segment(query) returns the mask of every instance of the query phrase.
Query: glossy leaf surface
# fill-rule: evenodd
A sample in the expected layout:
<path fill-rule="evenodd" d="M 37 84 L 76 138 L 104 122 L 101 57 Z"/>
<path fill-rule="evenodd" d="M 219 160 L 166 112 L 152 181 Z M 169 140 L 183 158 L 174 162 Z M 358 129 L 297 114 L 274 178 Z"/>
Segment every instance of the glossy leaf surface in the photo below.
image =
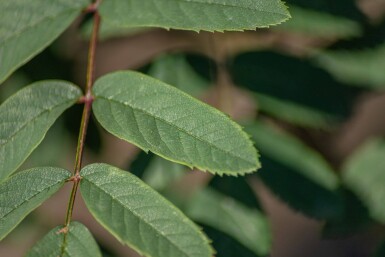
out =
<path fill-rule="evenodd" d="M 69 228 L 65 241 L 65 243 L 63 246 L 64 234 L 59 232 L 62 226 L 57 227 L 52 230 L 35 245 L 28 253 L 26 257 L 71 257 L 103 257 L 96 242 L 92 235 L 89 231 L 85 226 L 78 222 L 71 222 Z"/>
<path fill-rule="evenodd" d="M 0 20 L 1 27 L 0 32 L 0 83 L 3 81 L 15 70 L 45 48 L 67 28 L 80 12 L 91 1 L 87 0 L 52 0 L 48 1 L 44 0 L 11 0 L 13 1 L 2 0 L 0 4 L 1 15 Z"/>
<path fill-rule="evenodd" d="M 180 29 L 198 31 L 202 30 L 211 31 L 218 31 L 231 30 L 236 31 L 249 30 L 253 30 L 257 27 L 265 27 L 278 24 L 290 18 L 288 11 L 282 2 L 278 0 L 177 0 L 149 0 L 145 1 L 137 0 L 125 1 L 113 0 L 103 1 L 100 8 L 101 14 L 105 22 L 128 27 L 159 27 L 167 29 Z"/>
<path fill-rule="evenodd" d="M 82 178 L 80 189 L 87 206 L 96 219 L 111 233 L 122 242 L 130 246 L 144 256 L 159 257 L 209 257 L 213 255 L 207 239 L 196 226 L 196 225 L 169 202 L 135 176 L 127 172 L 106 164 L 93 164 L 85 167 L 81 172 Z"/>
<path fill-rule="evenodd" d="M 95 100 L 93 104 L 93 109 L 96 117 L 103 127 L 116 136 L 134 144 L 146 151 L 151 151 L 167 159 L 192 167 L 218 174 L 239 175 L 255 171 L 259 168 L 258 155 L 247 135 L 242 131 L 241 127 L 231 120 L 223 113 L 160 81 L 136 72 L 127 71 L 113 73 L 105 76 L 96 81 L 94 89 Z"/>
<path fill-rule="evenodd" d="M 62 81 L 41 81 L 24 88 L 5 101 L 0 107 L 0 181 L 17 169 L 43 139 L 46 133 L 51 126 L 60 115 L 80 98 L 82 94 L 80 89 L 70 83 Z"/>
<path fill-rule="evenodd" d="M 18 225 L 28 214 L 51 196 L 63 186 L 66 179 L 70 177 L 70 172 L 59 168 L 53 168 L 43 167 L 41 168 L 35 168 L 17 173 L 0 184 L 0 240 L 2 239 Z"/>

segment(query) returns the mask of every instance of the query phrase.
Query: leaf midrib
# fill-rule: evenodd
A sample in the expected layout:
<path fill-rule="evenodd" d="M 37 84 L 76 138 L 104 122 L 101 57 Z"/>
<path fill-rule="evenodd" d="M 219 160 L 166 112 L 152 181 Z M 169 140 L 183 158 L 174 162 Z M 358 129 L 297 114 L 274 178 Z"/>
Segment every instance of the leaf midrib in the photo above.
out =
<path fill-rule="evenodd" d="M 95 186 L 95 188 L 97 188 L 99 189 L 107 195 L 110 196 L 111 199 L 116 201 L 122 208 L 127 210 L 140 220 L 141 220 L 150 227 L 159 235 L 162 237 L 167 239 L 178 251 L 182 253 L 186 256 L 189 257 L 189 256 L 183 249 L 179 248 L 177 244 L 176 244 L 169 238 L 165 236 L 154 227 L 148 222 L 141 218 L 141 216 L 134 211 L 126 207 L 123 203 L 113 196 L 106 191 L 100 186 L 93 182 L 88 179 L 87 180 L 87 175 L 89 176 L 90 175 L 95 174 L 95 172 L 93 172 L 83 176 L 83 180 L 84 179 Z M 107 183 L 102 184 L 105 185 L 109 183 Z"/>
<path fill-rule="evenodd" d="M 119 101 L 113 99 L 109 99 L 105 97 L 101 96 L 97 96 L 97 98 L 100 98 L 108 102 L 114 102 L 138 111 L 142 112 L 147 115 L 165 123 L 172 127 L 188 135 L 205 144 L 207 144 L 211 147 L 231 156 L 236 159 L 239 159 L 247 163 L 252 165 L 254 168 L 255 164 L 246 159 L 236 155 L 229 151 L 218 147 L 210 142 L 204 140 L 198 137 L 179 127 L 161 118 L 140 108 L 134 107 L 128 104 L 123 103 Z"/>

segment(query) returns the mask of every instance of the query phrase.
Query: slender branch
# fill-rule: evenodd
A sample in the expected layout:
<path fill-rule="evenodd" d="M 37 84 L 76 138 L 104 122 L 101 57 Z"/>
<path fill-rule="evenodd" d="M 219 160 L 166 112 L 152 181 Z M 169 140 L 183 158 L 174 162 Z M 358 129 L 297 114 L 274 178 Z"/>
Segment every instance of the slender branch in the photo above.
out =
<path fill-rule="evenodd" d="M 86 135 L 90 117 L 93 99 L 92 93 L 91 91 L 94 80 L 95 61 L 95 57 L 96 47 L 101 18 L 97 9 L 100 2 L 101 1 L 97 1 L 89 6 L 86 11 L 89 12 L 92 10 L 94 23 L 89 45 L 88 58 L 86 81 L 85 95 L 80 102 L 84 103 L 84 107 L 81 122 L 77 146 L 76 154 L 74 171 L 73 176 L 69 181 L 73 181 L 73 186 L 68 204 L 67 211 L 64 228 L 60 231 L 65 234 L 63 244 L 63 251 L 65 246 L 66 236 L 71 220 L 75 202 L 77 190 L 81 179 L 80 172 L 82 166 L 82 162 L 85 143 Z"/>

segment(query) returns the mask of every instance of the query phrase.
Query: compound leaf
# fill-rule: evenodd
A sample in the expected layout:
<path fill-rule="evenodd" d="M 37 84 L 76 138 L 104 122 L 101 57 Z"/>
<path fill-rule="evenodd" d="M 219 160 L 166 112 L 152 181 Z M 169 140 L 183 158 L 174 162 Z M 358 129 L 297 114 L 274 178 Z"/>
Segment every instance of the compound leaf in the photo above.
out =
<path fill-rule="evenodd" d="M 88 208 L 96 219 L 119 240 L 136 250 L 142 255 L 150 257 L 209 257 L 213 255 L 207 239 L 194 224 L 169 202 L 135 176 L 129 173 L 106 164 L 92 164 L 82 169 L 81 173 L 82 179 L 80 188 L 83 197 Z"/>
<path fill-rule="evenodd" d="M 2 180 L 19 167 L 43 139 L 48 130 L 61 113 L 76 102 L 80 98 L 82 94 L 80 89 L 70 83 L 62 81 L 42 81 L 33 84 L 19 91 L 3 103 L 0 107 L 0 181 Z"/>
<path fill-rule="evenodd" d="M 0 184 L 0 241 L 19 224 L 28 214 L 51 196 L 62 187 L 66 179 L 70 178 L 70 173 L 64 169 L 56 168 L 43 167 L 41 168 L 35 168 L 17 173 Z"/>
<path fill-rule="evenodd" d="M 0 17 L 0 83 L 3 81 L 15 70 L 45 48 L 67 28 L 80 12 L 91 1 L 87 0 L 52 0 L 48 1 L 44 0 L 14 0 L 10 1 L 0 1 L 0 9 L 3 13 Z"/>
<path fill-rule="evenodd" d="M 25 257 L 59 257 L 102 257 L 102 255 L 97 244 L 92 235 L 89 231 L 83 224 L 76 222 L 71 222 L 65 239 L 65 243 L 63 246 L 64 238 L 64 234 L 59 231 L 64 227 L 59 226 L 50 231 L 47 235 L 40 240 L 28 253 Z"/>
<path fill-rule="evenodd" d="M 253 30 L 257 27 L 265 27 L 278 24 L 290 18 L 290 15 L 283 3 L 279 0 L 171 0 L 149 0 L 145 1 L 137 0 L 126 1 L 112 0 L 102 2 L 100 9 L 102 16 L 107 23 L 112 23 L 118 26 L 133 27 L 159 27 L 167 29 L 180 29 L 198 31 L 202 30 L 211 31 L 219 31 L 230 30 L 234 31 Z"/>
<path fill-rule="evenodd" d="M 96 117 L 103 127 L 116 136 L 134 144 L 146 151 L 151 151 L 169 160 L 189 166 L 219 174 L 240 175 L 254 171 L 259 168 L 258 155 L 247 135 L 242 131 L 240 126 L 230 120 L 227 116 L 215 109 L 197 100 L 175 88 L 155 79 L 136 72 L 128 71 L 114 73 L 105 76 L 96 81 L 94 88 L 95 100 L 93 104 L 93 109 Z"/>

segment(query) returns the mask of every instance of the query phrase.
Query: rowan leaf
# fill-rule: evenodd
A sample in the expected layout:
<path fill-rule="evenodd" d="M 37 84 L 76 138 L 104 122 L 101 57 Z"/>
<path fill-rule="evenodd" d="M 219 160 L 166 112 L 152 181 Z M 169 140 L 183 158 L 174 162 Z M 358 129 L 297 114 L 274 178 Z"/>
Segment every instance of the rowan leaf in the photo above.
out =
<path fill-rule="evenodd" d="M 86 227 L 82 224 L 78 222 L 71 222 L 64 242 L 64 233 L 60 231 L 63 227 L 59 226 L 50 231 L 47 235 L 42 238 L 28 253 L 26 257 L 86 257 L 103 257 L 96 242 L 92 235 Z"/>
<path fill-rule="evenodd" d="M 212 257 L 212 252 L 207 239 L 196 226 L 193 222 L 189 220 L 186 216 L 158 193 L 132 174 L 106 164 L 92 164 L 82 169 L 81 174 L 82 178 L 80 187 L 82 195 L 88 208 L 95 218 L 112 234 L 122 242 L 130 246 L 144 256 L 153 257 Z"/>
<path fill-rule="evenodd" d="M 51 196 L 63 186 L 66 179 L 70 178 L 70 172 L 64 169 L 47 167 L 43 167 L 39 168 L 35 168 L 20 172 L 12 176 L 0 184 L 0 241 L 19 224 L 28 214 Z"/>
<path fill-rule="evenodd" d="M 259 168 L 258 155 L 247 134 L 242 131 L 241 127 L 217 110 L 197 100 L 175 88 L 155 79 L 139 73 L 130 71 L 112 73 L 105 76 L 96 81 L 93 92 L 95 96 L 93 107 L 96 118 L 106 130 L 118 137 L 134 144 L 146 151 L 151 151 L 169 160 L 202 170 L 214 173 L 232 175 L 236 176 L 255 171 Z"/>
<path fill-rule="evenodd" d="M 0 15 L 0 83 L 4 81 L 11 73 L 45 48 L 67 28 L 85 6 L 91 2 L 88 0 L 52 0 L 48 1 L 44 0 L 13 0 L 11 1 L 0 1 L 0 10 L 2 10 L 2 15 Z"/>
<path fill-rule="evenodd" d="M 61 113 L 72 105 L 80 98 L 82 94 L 80 89 L 69 82 L 59 81 L 40 81 L 22 89 L 5 101 L 0 107 L 0 181 L 16 170 L 31 153 L 40 143 L 48 130 Z"/>
<path fill-rule="evenodd" d="M 170 0 L 149 0 L 145 1 L 137 0 L 126 1 L 112 0 L 102 2 L 100 9 L 101 14 L 105 22 L 114 24 L 121 27 L 159 27 L 167 29 L 178 29 L 198 31 L 202 30 L 211 31 L 219 31 L 230 30 L 234 31 L 253 30 L 257 27 L 266 27 L 279 24 L 290 18 L 290 15 L 285 6 L 280 0 Z"/>

